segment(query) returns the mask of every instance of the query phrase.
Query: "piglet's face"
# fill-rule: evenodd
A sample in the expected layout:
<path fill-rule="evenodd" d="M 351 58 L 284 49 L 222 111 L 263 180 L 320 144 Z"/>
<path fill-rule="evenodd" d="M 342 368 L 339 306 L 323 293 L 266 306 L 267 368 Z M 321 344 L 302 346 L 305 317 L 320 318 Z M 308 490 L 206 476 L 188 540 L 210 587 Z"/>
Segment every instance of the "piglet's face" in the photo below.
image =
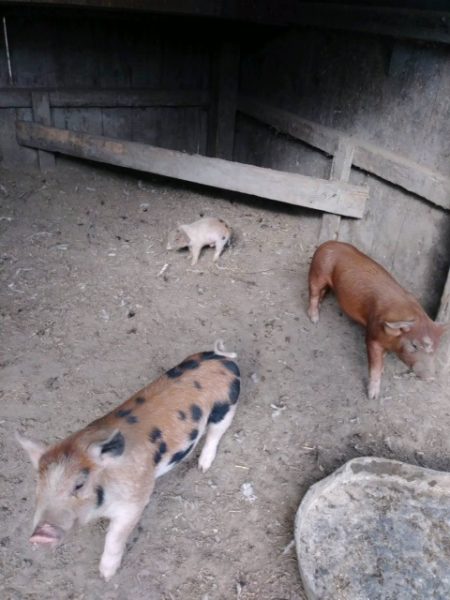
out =
<path fill-rule="evenodd" d="M 42 444 L 17 435 L 18 440 L 28 453 L 33 464 L 38 472 L 38 478 L 36 494 L 36 507 L 33 523 L 33 533 L 29 542 L 40 545 L 53 546 L 60 544 L 76 523 L 84 524 L 104 502 L 104 490 L 101 484 L 103 471 L 108 460 L 120 455 L 120 446 L 123 451 L 123 437 L 120 431 L 101 435 L 100 441 L 88 441 L 86 445 L 82 440 L 69 439 L 49 448 Z"/>
<path fill-rule="evenodd" d="M 189 245 L 190 241 L 188 236 L 180 228 L 169 233 L 167 245 L 167 250 L 175 250 L 179 249 L 184 248 Z"/>
<path fill-rule="evenodd" d="M 426 378 L 433 377 L 435 373 L 435 354 L 439 344 L 444 329 L 442 325 L 429 320 L 423 323 L 416 323 L 413 321 L 406 321 L 392 324 L 386 322 L 386 331 L 392 335 L 397 336 L 397 353 L 400 359 L 411 368 L 412 368 L 416 375 L 422 378 Z M 392 325 L 400 325 L 400 327 L 392 327 Z"/>

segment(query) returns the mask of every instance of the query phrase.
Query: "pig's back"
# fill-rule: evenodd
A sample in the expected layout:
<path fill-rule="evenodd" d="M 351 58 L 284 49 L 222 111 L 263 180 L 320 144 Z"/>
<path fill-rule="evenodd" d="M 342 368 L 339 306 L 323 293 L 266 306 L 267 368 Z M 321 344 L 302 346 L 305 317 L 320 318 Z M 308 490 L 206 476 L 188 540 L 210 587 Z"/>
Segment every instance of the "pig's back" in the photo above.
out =
<path fill-rule="evenodd" d="M 105 427 L 109 429 L 120 429 L 129 448 L 147 446 L 148 441 L 158 445 L 163 439 L 168 451 L 176 452 L 191 437 L 194 441 L 194 433 L 204 429 L 212 411 L 218 403 L 230 406 L 236 403 L 240 389 L 240 374 L 238 366 L 234 361 L 211 352 L 201 352 L 188 357 L 183 361 L 137 392 L 125 402 L 103 417 L 87 427 Z"/>
<path fill-rule="evenodd" d="M 415 304 L 416 300 L 405 290 L 398 283 L 382 266 L 350 244 L 339 242 L 327 242 L 319 247 L 313 259 L 316 263 L 315 268 L 321 271 L 326 278 L 328 284 L 334 291 L 341 307 L 346 313 L 361 324 L 366 325 L 369 317 L 373 318 L 380 314 L 385 318 L 388 313 L 397 311 L 399 307 L 405 304 L 411 305 L 411 300 Z"/>

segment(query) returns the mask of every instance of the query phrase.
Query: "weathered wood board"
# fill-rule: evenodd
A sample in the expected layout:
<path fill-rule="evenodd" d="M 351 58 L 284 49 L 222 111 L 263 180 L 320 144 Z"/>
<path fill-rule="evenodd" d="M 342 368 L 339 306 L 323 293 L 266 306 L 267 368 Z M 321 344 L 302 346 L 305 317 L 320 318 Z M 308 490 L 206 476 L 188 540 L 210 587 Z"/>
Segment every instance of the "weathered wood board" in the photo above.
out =
<path fill-rule="evenodd" d="M 359 218 L 363 215 L 369 188 L 363 186 L 356 186 L 340 182 L 327 181 L 316 178 L 233 162 L 220 159 L 182 153 L 133 142 L 123 141 L 101 136 L 96 136 L 19 121 L 17 125 L 17 136 L 19 143 L 27 146 L 135 169 L 206 185 L 267 198 L 274 200 L 318 210 Z"/>
<path fill-rule="evenodd" d="M 222 44 L 215 56 L 213 71 L 213 86 L 211 103 L 209 109 L 207 151 L 209 156 L 224 158 L 229 160 L 233 158 L 234 137 L 239 77 L 239 44 L 228 41 Z"/>
<path fill-rule="evenodd" d="M 49 99 L 48 92 L 33 91 L 31 95 L 32 97 L 32 102 L 33 120 L 37 123 L 44 125 L 52 125 Z M 53 153 L 46 152 L 45 150 L 38 150 L 38 158 L 39 166 L 42 171 L 54 169 L 55 165 L 55 158 Z"/>
<path fill-rule="evenodd" d="M 449 271 L 446 282 L 441 299 L 440 305 L 437 316 L 437 320 L 446 322 L 450 323 L 450 269 Z M 449 355 L 450 353 L 450 343 L 449 345 Z"/>
<path fill-rule="evenodd" d="M 48 93 L 50 106 L 54 108 L 94 108 L 98 107 L 113 108 L 120 107 L 141 108 L 155 106 L 166 106 L 175 107 L 198 106 L 207 107 L 209 103 L 209 92 L 204 90 L 175 90 L 167 89 L 153 90 L 136 88 L 132 89 L 121 88 L 101 89 L 66 88 L 58 89 L 45 89 L 19 88 L 14 89 L 6 88 L 0 88 L 0 108 L 31 107 L 31 97 L 33 93 Z"/>
<path fill-rule="evenodd" d="M 450 179 L 435 171 L 405 157 L 359 139 L 347 136 L 345 133 L 299 117 L 288 111 L 276 108 L 249 96 L 240 96 L 238 103 L 238 109 L 245 114 L 261 121 L 330 155 L 335 153 L 340 139 L 347 139 L 354 145 L 353 164 L 358 167 L 406 190 L 420 196 L 445 209 L 450 209 Z"/>
<path fill-rule="evenodd" d="M 331 180 L 342 181 L 349 181 L 354 151 L 354 145 L 347 140 L 340 140 L 335 154 L 332 161 L 330 177 Z M 328 240 L 337 240 L 339 235 L 339 230 L 341 218 L 339 215 L 325 214 L 322 217 L 321 227 L 319 235 L 319 245 Z"/>
<path fill-rule="evenodd" d="M 273 26 L 295 26 L 336 29 L 431 41 L 450 44 L 450 30 L 448 10 L 444 10 L 440 2 L 438 9 L 431 3 L 428 10 L 418 10 L 413 7 L 393 6 L 370 6 L 371 2 L 363 2 L 361 6 L 349 3 L 343 4 L 316 2 L 288 2 L 278 3 L 275 10 L 273 0 L 260 0 L 256 3 L 242 2 L 225 2 L 221 0 L 189 0 L 160 2 L 160 0 L 45 0 L 7 0 L 11 4 L 24 4 L 85 7 L 110 10 L 114 9 L 124 11 L 162 13 L 174 16 L 185 15 L 218 19 L 239 20 L 249 23 L 258 23 Z"/>

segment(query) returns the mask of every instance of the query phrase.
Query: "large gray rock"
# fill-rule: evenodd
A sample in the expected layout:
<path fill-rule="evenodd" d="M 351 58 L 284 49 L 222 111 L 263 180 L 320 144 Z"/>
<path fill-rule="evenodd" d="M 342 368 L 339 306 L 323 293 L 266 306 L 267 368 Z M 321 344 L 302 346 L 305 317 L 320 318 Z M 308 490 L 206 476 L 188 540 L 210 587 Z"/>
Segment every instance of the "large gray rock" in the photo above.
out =
<path fill-rule="evenodd" d="M 309 599 L 332 600 L 450 600 L 450 474 L 431 470 L 391 460 L 367 457 L 351 460 L 330 476 L 312 486 L 303 499 L 296 516 L 295 536 L 301 576 Z"/>

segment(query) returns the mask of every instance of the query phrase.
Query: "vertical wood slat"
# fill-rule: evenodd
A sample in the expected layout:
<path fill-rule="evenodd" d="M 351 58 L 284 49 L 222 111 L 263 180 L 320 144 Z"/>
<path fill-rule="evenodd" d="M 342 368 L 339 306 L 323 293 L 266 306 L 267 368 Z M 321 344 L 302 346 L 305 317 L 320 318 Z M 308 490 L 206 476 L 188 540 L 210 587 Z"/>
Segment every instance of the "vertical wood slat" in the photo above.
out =
<path fill-rule="evenodd" d="M 51 126 L 52 122 L 50 109 L 49 96 L 48 92 L 33 91 L 31 95 L 32 99 L 32 106 L 33 120 L 38 123 L 44 125 Z M 55 165 L 55 158 L 54 153 L 42 150 L 38 150 L 38 158 L 39 166 L 42 171 L 54 169 Z"/>
<path fill-rule="evenodd" d="M 441 298 L 440 304 L 436 319 L 438 321 L 447 323 L 450 328 L 450 268 Z M 443 371 L 447 371 L 450 367 L 450 332 L 448 329 L 444 334 L 441 340 L 441 346 L 439 349 L 440 363 L 440 367 Z"/>
<path fill-rule="evenodd" d="M 445 286 L 441 298 L 440 305 L 437 316 L 437 321 L 450 322 L 450 268 L 449 271 Z"/>
<path fill-rule="evenodd" d="M 235 119 L 237 107 L 239 78 L 239 71 L 240 51 L 238 43 L 227 41 L 222 43 L 212 65 L 212 82 L 211 101 L 209 111 L 207 145 L 207 152 L 209 156 L 232 160 L 233 156 L 235 125 Z"/>
<path fill-rule="evenodd" d="M 348 182 L 350 175 L 354 151 L 354 145 L 347 140 L 340 139 L 336 151 L 334 155 L 331 167 L 330 180 L 336 180 Z M 339 231 L 341 216 L 327 213 L 322 216 L 321 227 L 319 235 L 319 245 L 328 240 L 337 240 L 339 235 Z"/>

